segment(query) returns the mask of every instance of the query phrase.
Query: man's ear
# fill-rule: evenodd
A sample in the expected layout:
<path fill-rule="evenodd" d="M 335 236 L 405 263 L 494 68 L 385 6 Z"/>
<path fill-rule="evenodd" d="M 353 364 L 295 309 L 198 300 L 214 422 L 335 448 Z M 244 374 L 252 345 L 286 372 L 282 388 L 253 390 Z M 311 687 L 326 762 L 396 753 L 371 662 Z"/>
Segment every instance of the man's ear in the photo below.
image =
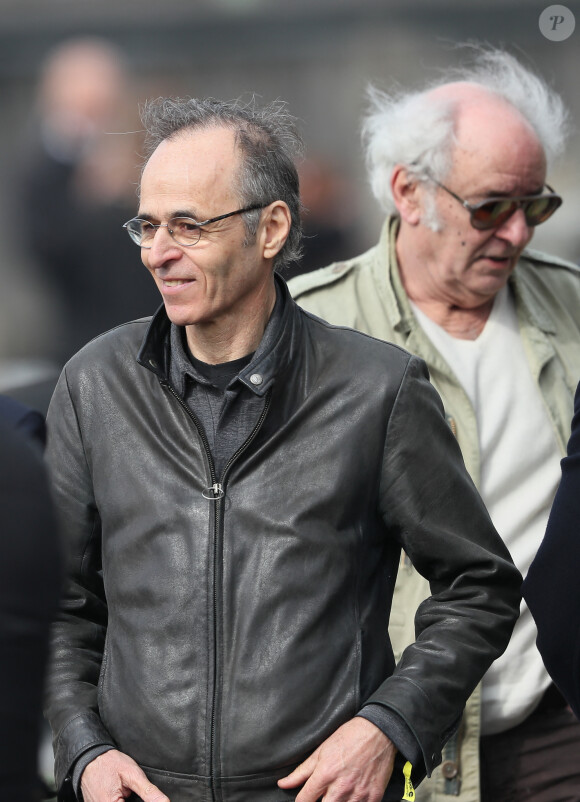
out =
<path fill-rule="evenodd" d="M 260 228 L 260 237 L 264 259 L 273 259 L 282 248 L 289 234 L 291 226 L 291 214 L 289 208 L 285 202 L 279 200 L 271 204 L 264 210 Z"/>
<path fill-rule="evenodd" d="M 393 171 L 391 179 L 391 187 L 393 198 L 401 219 L 410 225 L 418 225 L 423 215 L 423 187 L 416 177 L 409 173 L 407 169 L 401 165 L 397 165 Z"/>

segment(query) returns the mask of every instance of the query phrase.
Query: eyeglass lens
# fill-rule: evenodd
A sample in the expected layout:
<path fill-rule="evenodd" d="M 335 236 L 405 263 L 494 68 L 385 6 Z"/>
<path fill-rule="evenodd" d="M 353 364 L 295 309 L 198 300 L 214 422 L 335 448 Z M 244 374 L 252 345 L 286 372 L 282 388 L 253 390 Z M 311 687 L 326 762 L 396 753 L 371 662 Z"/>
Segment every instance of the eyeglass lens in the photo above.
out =
<path fill-rule="evenodd" d="M 172 218 L 167 225 L 169 232 L 176 242 L 185 246 L 190 246 L 195 244 L 199 241 L 201 234 L 201 230 L 198 224 L 189 218 Z M 147 247 L 151 245 L 156 232 L 159 227 L 147 221 L 138 219 L 134 219 L 127 224 L 127 230 L 132 239 L 139 245 L 143 247 Z"/>
<path fill-rule="evenodd" d="M 542 223 L 550 217 L 561 204 L 561 198 L 557 196 L 540 196 L 523 201 L 510 199 L 487 201 L 472 209 L 471 214 L 472 222 L 475 228 L 484 230 L 500 226 L 519 208 L 523 210 L 527 226 L 532 227 Z"/>

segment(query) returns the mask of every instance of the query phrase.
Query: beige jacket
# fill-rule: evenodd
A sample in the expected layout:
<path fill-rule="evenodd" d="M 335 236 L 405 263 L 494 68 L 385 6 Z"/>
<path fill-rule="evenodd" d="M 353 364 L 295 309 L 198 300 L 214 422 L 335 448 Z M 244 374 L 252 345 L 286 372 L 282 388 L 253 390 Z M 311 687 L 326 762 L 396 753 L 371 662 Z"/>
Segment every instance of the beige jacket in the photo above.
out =
<path fill-rule="evenodd" d="M 468 471 L 478 487 L 480 478 L 480 458 L 475 413 L 468 398 L 449 365 L 431 343 L 414 316 L 400 279 L 395 252 L 397 218 L 392 218 L 385 223 L 379 244 L 360 256 L 296 277 L 289 284 L 292 295 L 303 308 L 335 324 L 355 328 L 378 338 L 393 342 L 422 357 L 428 365 L 432 382 L 441 395 L 449 422 L 458 439 Z M 544 400 L 563 455 L 569 437 L 575 387 L 580 379 L 580 269 L 571 263 L 528 250 L 522 256 L 510 280 L 510 286 L 514 295 L 521 334 L 531 370 Z M 478 688 L 469 700 L 459 732 L 445 748 L 442 765 L 417 790 L 417 802 L 446 802 L 451 795 L 463 802 L 479 802 L 479 692 Z M 414 638 L 414 613 L 419 603 L 429 595 L 428 584 L 403 557 L 396 586 L 390 623 L 390 632 L 396 659 Z"/>

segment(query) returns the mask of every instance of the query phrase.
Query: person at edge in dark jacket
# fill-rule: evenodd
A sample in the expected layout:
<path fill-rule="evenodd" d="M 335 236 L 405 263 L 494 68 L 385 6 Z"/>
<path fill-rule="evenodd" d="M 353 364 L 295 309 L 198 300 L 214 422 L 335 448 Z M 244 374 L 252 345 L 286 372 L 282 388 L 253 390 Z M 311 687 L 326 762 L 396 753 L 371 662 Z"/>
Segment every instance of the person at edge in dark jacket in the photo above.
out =
<path fill-rule="evenodd" d="M 567 455 L 561 460 L 561 479 L 550 514 L 544 539 L 524 581 L 523 590 L 525 599 L 534 617 L 538 630 L 537 645 L 549 673 L 576 716 L 580 719 L 580 586 L 577 573 L 580 551 L 579 529 L 580 515 L 580 383 L 576 391 L 571 433 L 567 448 Z"/>
<path fill-rule="evenodd" d="M 53 638 L 47 709 L 54 734 L 56 779 L 61 799 L 110 802 L 136 794 L 145 802 L 264 802 L 400 798 L 440 761 L 443 744 L 457 726 L 465 701 L 489 665 L 505 649 L 518 613 L 521 578 L 470 479 L 423 362 L 406 351 L 351 330 L 335 328 L 297 308 L 277 270 L 297 257 L 301 241 L 299 188 L 295 161 L 301 141 L 285 105 L 163 97 L 145 106 L 142 117 L 149 140 L 136 217 L 124 224 L 164 300 L 153 319 L 130 322 L 91 341 L 66 364 L 49 407 L 47 456 L 70 559 L 68 583 Z M 432 595 L 417 611 L 417 637 L 396 667 L 386 628 L 401 548 L 430 580 Z"/>
<path fill-rule="evenodd" d="M 0 402 L 0 728 L 0 799 L 12 802 L 40 802 L 49 792 L 39 774 L 39 754 L 42 731 L 42 701 L 48 657 L 49 629 L 57 611 L 61 587 L 63 559 L 46 469 L 41 454 L 41 428 L 34 411 L 3 398 Z"/>

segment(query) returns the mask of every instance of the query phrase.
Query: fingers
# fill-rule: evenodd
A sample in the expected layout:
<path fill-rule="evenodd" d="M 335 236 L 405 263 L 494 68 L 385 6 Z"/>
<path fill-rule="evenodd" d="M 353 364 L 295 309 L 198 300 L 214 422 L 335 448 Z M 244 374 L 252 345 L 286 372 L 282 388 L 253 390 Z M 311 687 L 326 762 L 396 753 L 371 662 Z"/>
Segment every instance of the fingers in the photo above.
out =
<path fill-rule="evenodd" d="M 151 783 L 143 771 L 133 759 L 117 750 L 109 750 L 96 758 L 84 769 L 81 780 L 81 788 L 83 796 L 85 802 L 120 802 L 134 792 L 145 802 L 171 802 L 168 798 L 158 787 Z"/>
<path fill-rule="evenodd" d="M 318 802 L 329 789 L 329 787 L 332 779 L 324 777 L 320 772 L 315 775 L 311 774 L 295 798 L 295 802 Z"/>
<path fill-rule="evenodd" d="M 279 787 L 286 789 L 293 788 L 303 784 L 307 781 L 312 774 L 317 764 L 319 750 L 318 749 L 303 762 L 303 763 L 298 766 L 288 775 L 278 781 Z"/>
<path fill-rule="evenodd" d="M 286 777 L 278 781 L 279 788 L 288 789 L 303 786 L 296 797 L 296 802 L 316 802 L 321 799 L 335 779 L 334 773 L 327 769 L 320 747 Z M 349 800 L 348 791 L 345 787 L 347 795 L 343 798 Z"/>
<path fill-rule="evenodd" d="M 324 742 L 319 747 L 313 754 L 290 774 L 277 783 L 283 789 L 304 785 L 296 796 L 296 802 L 317 802 L 321 797 L 327 802 L 349 802 L 353 800 L 365 800 L 369 802 L 380 802 L 391 777 L 396 751 L 394 745 L 375 725 L 364 719 L 357 717 L 343 725 Z"/>
<path fill-rule="evenodd" d="M 169 798 L 156 786 L 149 781 L 144 773 L 141 772 L 143 778 L 136 778 L 136 780 L 130 788 L 141 798 L 143 802 L 170 802 Z"/>

